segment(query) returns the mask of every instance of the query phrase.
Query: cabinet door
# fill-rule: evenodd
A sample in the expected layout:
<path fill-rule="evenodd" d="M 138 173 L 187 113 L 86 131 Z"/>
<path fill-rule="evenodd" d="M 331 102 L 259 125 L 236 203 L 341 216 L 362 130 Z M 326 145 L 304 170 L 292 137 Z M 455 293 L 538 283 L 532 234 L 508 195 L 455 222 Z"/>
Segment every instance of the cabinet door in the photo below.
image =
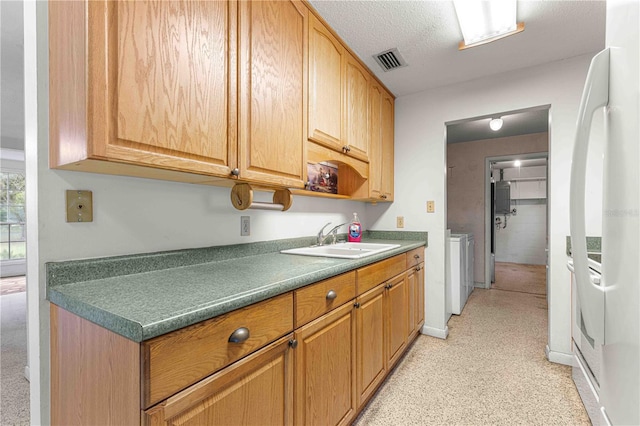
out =
<path fill-rule="evenodd" d="M 355 342 L 355 309 L 351 303 L 347 303 L 299 329 L 295 333 L 295 338 L 298 343 L 295 353 L 295 425 L 345 425 L 350 423 L 356 412 L 355 375 L 356 347 Z"/>
<path fill-rule="evenodd" d="M 385 201 L 393 201 L 394 193 L 394 98 L 388 93 L 383 90 L 381 102 L 381 138 L 382 154 L 379 173 L 381 174 L 381 198 Z"/>
<path fill-rule="evenodd" d="M 236 159 L 235 56 L 236 44 L 234 3 L 205 1 L 192 2 L 88 1 L 87 85 L 80 88 L 87 93 L 88 142 L 87 155 L 91 158 L 113 160 L 168 169 L 227 176 Z M 60 154 L 59 162 L 64 162 L 64 154 Z"/>
<path fill-rule="evenodd" d="M 380 285 L 364 294 L 357 299 L 359 306 L 356 310 L 357 362 L 357 385 L 358 407 L 362 407 L 373 393 L 386 374 L 385 317 L 384 301 L 385 289 L 384 285 Z"/>
<path fill-rule="evenodd" d="M 348 146 L 348 154 L 365 161 L 369 160 L 368 154 L 369 146 L 369 116 L 368 112 L 369 82 L 369 74 L 352 55 L 346 54 L 345 79 L 345 116 L 344 120 L 345 130 L 344 132 L 346 145 Z"/>
<path fill-rule="evenodd" d="M 240 97 L 238 137 L 238 149 L 239 175 L 240 179 L 303 188 L 304 144 L 306 140 L 307 101 L 307 63 L 308 9 L 299 1 L 240 1 L 239 6 L 239 91 Z"/>
<path fill-rule="evenodd" d="M 407 344 L 409 314 L 407 308 L 408 302 L 407 281 L 404 273 L 392 279 L 387 285 L 386 299 L 387 329 L 386 328 L 388 368 L 391 369 L 401 356 Z"/>
<path fill-rule="evenodd" d="M 419 333 L 420 329 L 424 322 L 424 264 L 422 263 L 407 271 L 408 300 L 409 322 L 408 341 L 410 341 Z"/>
<path fill-rule="evenodd" d="M 308 138 L 313 141 L 327 146 L 340 152 L 344 144 L 342 140 L 342 120 L 343 64 L 344 49 L 342 45 L 316 17 L 310 14 L 309 41 L 309 103 Z"/>
<path fill-rule="evenodd" d="M 144 412 L 143 422 L 147 425 L 293 425 L 293 386 L 292 353 L 289 342 L 291 334 L 192 386 L 150 409 Z"/>
<path fill-rule="evenodd" d="M 382 200 L 382 186 L 383 172 L 382 168 L 383 160 L 382 119 L 382 98 L 383 88 L 376 82 L 371 82 L 369 100 L 370 122 L 370 135 L 369 158 L 369 197 L 372 199 L 378 199 Z"/>

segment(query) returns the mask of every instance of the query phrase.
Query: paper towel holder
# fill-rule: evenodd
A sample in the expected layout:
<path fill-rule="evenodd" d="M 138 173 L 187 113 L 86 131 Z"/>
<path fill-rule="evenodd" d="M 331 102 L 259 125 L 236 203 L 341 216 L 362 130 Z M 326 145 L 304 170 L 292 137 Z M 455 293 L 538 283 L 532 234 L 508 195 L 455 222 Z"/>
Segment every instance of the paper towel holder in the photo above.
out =
<path fill-rule="evenodd" d="M 249 183 L 236 183 L 232 189 L 230 195 L 232 204 L 237 210 L 255 209 L 285 211 L 291 207 L 293 200 L 292 195 L 289 189 L 283 188 L 273 189 L 275 188 L 260 188 L 256 187 L 256 190 L 269 191 L 274 191 L 272 203 L 253 201 L 253 193 L 254 189 Z"/>

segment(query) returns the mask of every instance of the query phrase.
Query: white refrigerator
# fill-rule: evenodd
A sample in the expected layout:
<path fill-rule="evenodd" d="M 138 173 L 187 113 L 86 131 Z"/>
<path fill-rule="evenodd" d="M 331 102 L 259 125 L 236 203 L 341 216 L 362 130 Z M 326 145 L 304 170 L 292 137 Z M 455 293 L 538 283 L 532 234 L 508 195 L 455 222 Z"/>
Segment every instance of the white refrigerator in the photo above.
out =
<path fill-rule="evenodd" d="M 589 70 L 580 106 L 571 171 L 570 222 L 576 296 L 580 321 L 576 328 L 582 329 L 584 336 L 574 336 L 574 379 L 589 413 L 593 424 L 640 425 L 640 173 L 640 133 L 639 129 L 640 115 L 640 0 L 608 0 L 606 11 L 606 49 L 594 57 Z M 602 206 L 585 205 L 585 180 L 589 171 L 586 166 L 593 113 L 602 113 L 604 107 L 606 141 L 603 150 L 603 187 Z M 585 214 L 587 209 L 602 209 L 602 258 L 599 275 L 589 268 L 585 235 Z M 594 358 L 582 356 L 581 344 L 598 356 Z M 584 382 L 588 385 L 584 392 Z"/>

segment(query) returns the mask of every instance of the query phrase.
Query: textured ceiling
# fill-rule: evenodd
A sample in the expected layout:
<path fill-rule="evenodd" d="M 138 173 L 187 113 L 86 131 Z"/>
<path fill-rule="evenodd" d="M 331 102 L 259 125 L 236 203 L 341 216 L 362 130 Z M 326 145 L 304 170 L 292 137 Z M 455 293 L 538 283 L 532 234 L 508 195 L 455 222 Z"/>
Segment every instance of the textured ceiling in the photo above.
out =
<path fill-rule="evenodd" d="M 532 0 L 518 1 L 518 22 L 525 22 L 524 32 L 481 46 L 459 51 L 457 47 L 461 37 L 452 1 L 328 0 L 310 0 L 311 4 L 360 58 L 397 97 L 432 88 L 471 80 L 490 75 L 542 64 L 604 49 L 605 1 Z M 384 73 L 372 56 L 396 46 L 409 66 Z"/>

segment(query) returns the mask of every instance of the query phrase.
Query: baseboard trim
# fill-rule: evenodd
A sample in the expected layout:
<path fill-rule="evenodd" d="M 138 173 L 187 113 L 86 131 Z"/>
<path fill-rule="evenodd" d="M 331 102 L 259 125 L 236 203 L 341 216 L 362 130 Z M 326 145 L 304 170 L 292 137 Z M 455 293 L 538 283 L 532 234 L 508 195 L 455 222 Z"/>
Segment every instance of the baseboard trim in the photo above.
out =
<path fill-rule="evenodd" d="M 449 333 L 448 328 L 446 325 L 444 329 L 442 329 L 431 327 L 424 325 L 421 329 L 421 334 L 422 334 L 442 339 L 446 339 L 447 338 Z"/>
<path fill-rule="evenodd" d="M 548 361 L 555 363 L 571 366 L 573 363 L 573 356 L 570 352 L 569 354 L 561 352 L 551 351 L 548 345 L 546 345 L 545 350 L 545 354 Z"/>

